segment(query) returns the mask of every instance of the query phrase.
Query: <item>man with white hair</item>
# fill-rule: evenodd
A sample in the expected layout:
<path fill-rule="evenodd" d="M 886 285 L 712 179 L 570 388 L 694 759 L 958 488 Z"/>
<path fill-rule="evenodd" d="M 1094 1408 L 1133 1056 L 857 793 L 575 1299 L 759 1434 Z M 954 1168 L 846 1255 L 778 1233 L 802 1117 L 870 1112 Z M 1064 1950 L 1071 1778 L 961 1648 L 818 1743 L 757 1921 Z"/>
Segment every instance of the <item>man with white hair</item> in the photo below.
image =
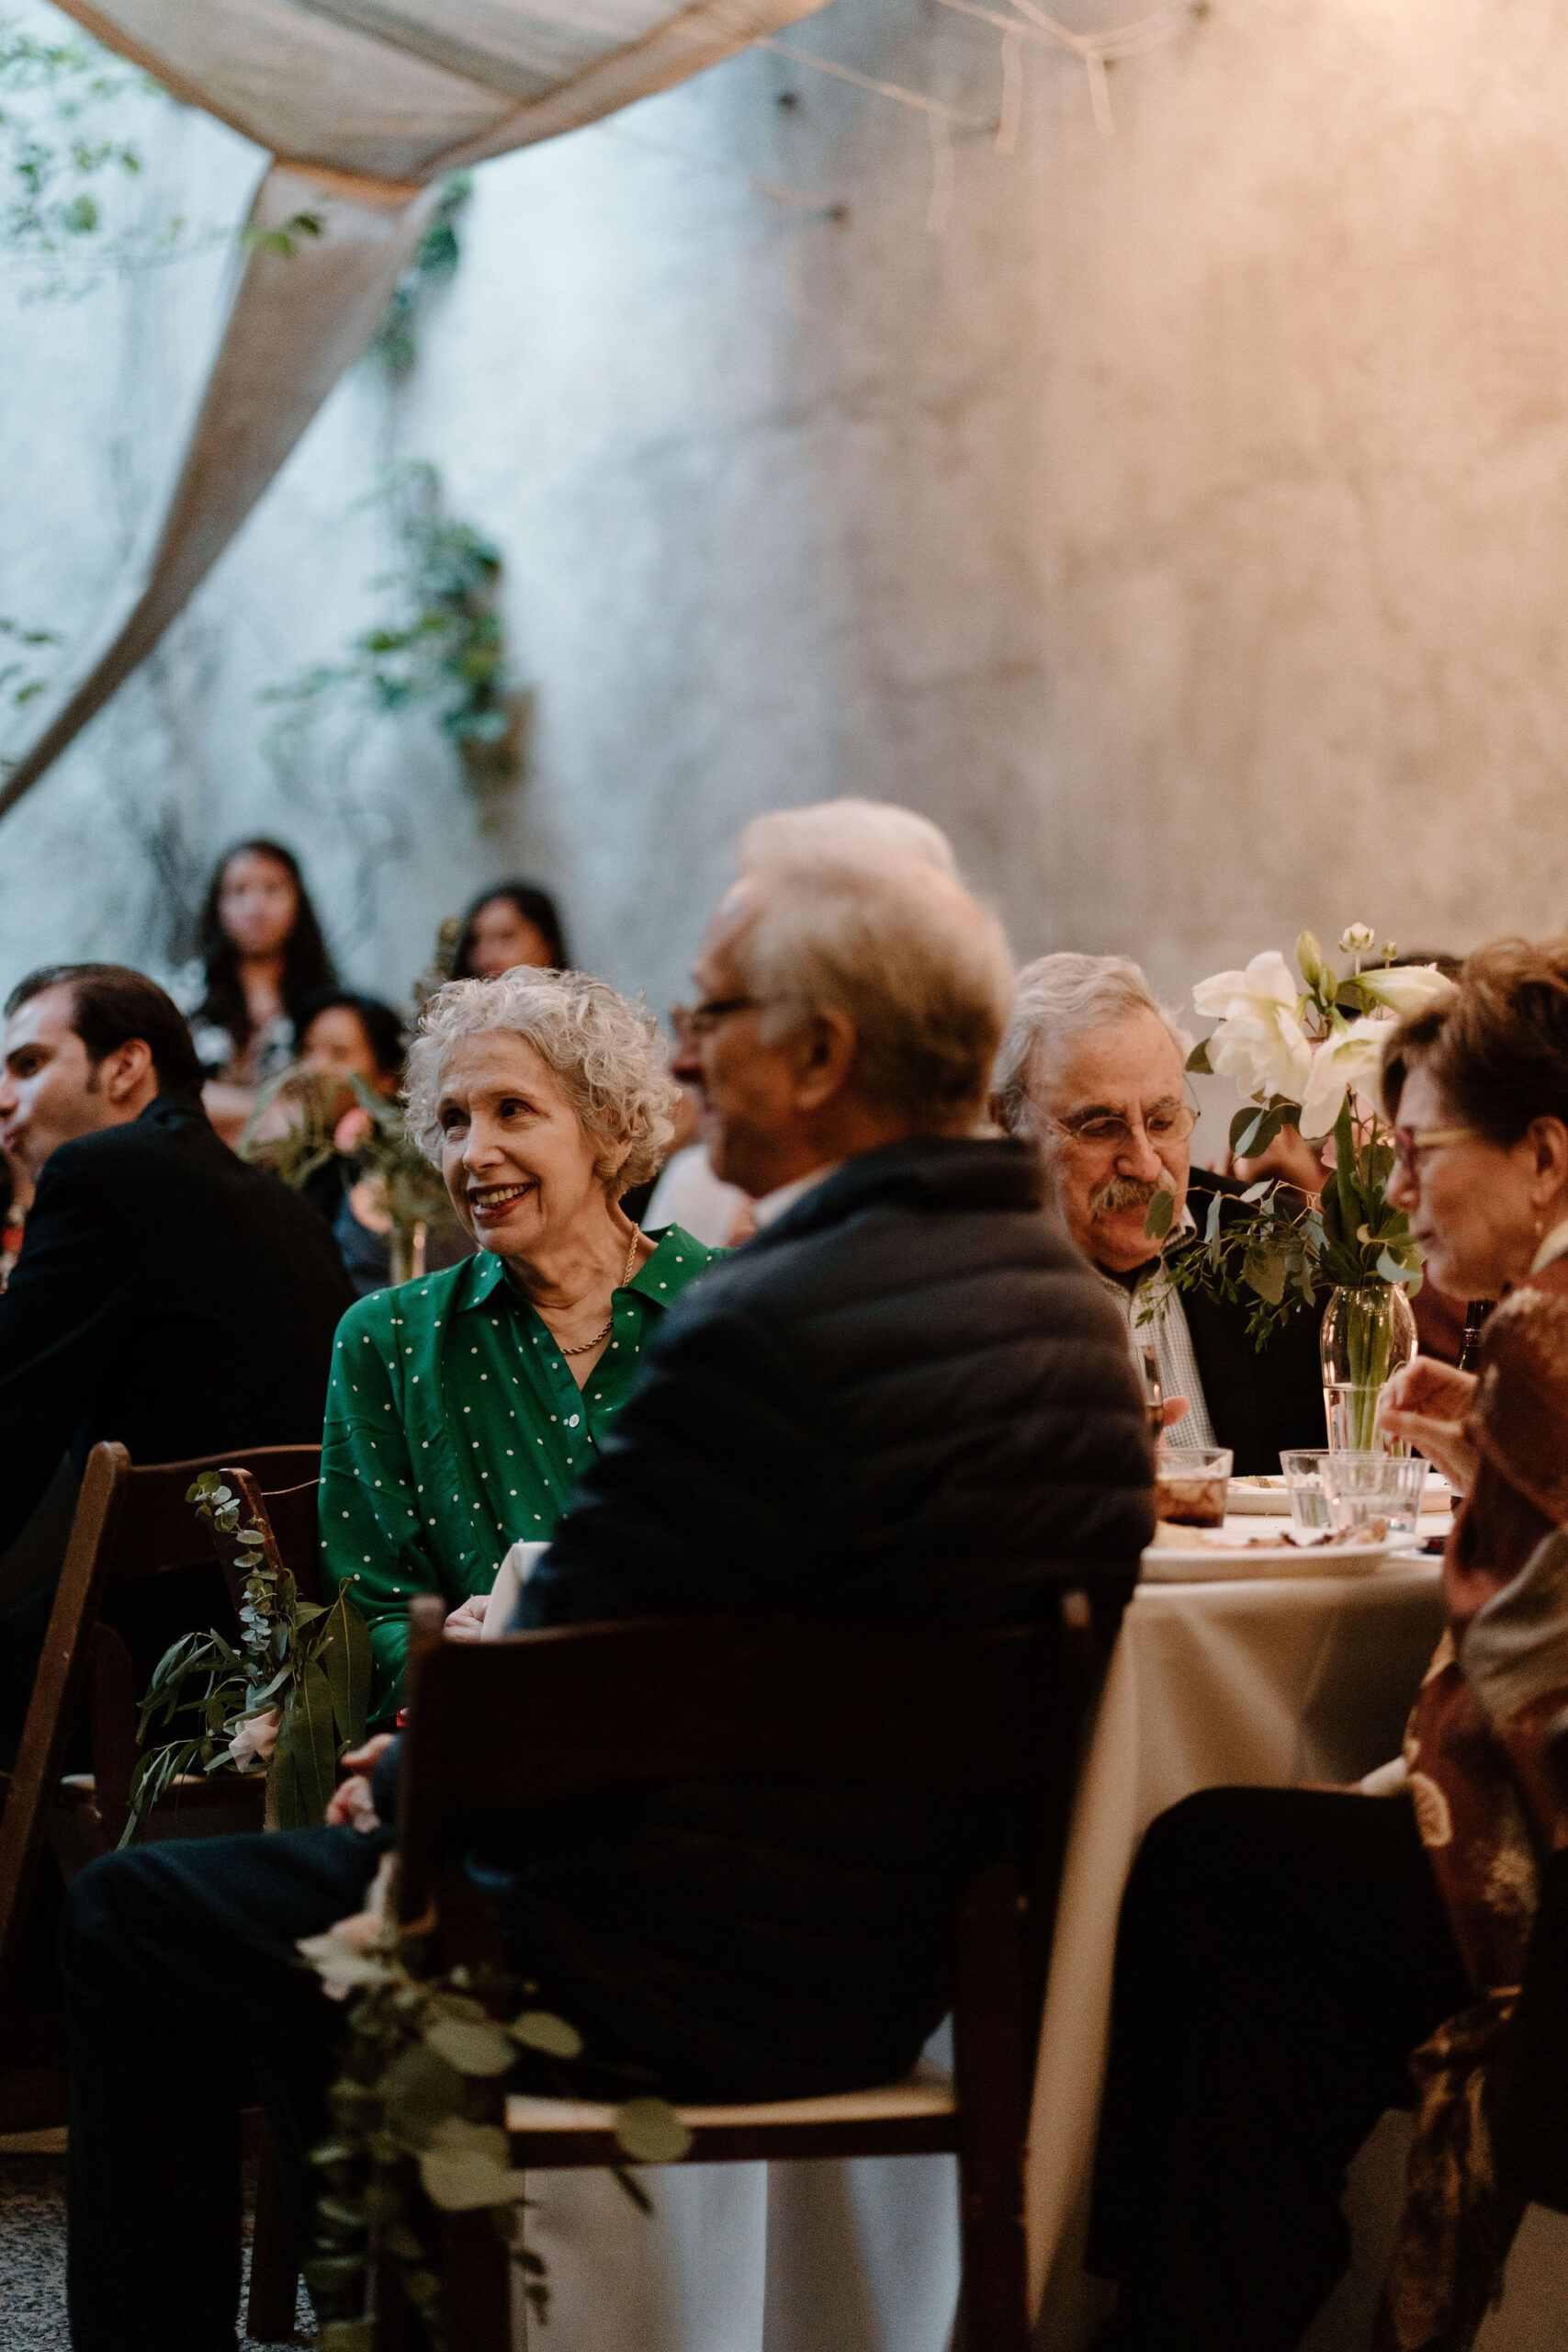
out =
<path fill-rule="evenodd" d="M 956 878 L 957 862 L 948 837 L 930 820 L 901 806 L 849 797 L 764 814 L 745 826 L 737 842 L 736 862 L 741 877 L 824 863 L 871 872 L 891 871 L 914 863 Z M 675 1154 L 656 1184 L 645 1221 L 649 1230 L 675 1223 L 712 1247 L 748 1239 L 756 1228 L 746 1192 L 716 1173 L 705 1145 L 699 1140 Z"/>
<path fill-rule="evenodd" d="M 1173 1199 L 1168 1238 L 1175 1248 L 1195 1235 L 1194 1199 L 1205 1218 L 1213 1193 L 1240 1194 L 1241 1184 L 1190 1167 L 1190 1139 L 1196 1115 L 1186 1097 L 1184 1065 L 1192 1041 L 1154 995 L 1140 967 L 1122 956 L 1059 953 L 1024 967 L 993 1079 L 992 1114 L 1009 1133 L 1035 1140 L 1052 1174 L 1064 1221 L 1121 1311 L 1134 1351 L 1154 1361 L 1168 1415 L 1168 1442 L 1176 1447 L 1218 1444 L 1233 1448 L 1238 1475 L 1278 1474 L 1280 1452 L 1325 1442 L 1317 1316 L 1303 1308 L 1258 1351 L 1247 1328 L 1250 1308 L 1193 1292 L 1182 1296 L 1168 1278 L 1164 1248 L 1147 1234 L 1150 1204 L 1158 1191 Z"/>
<path fill-rule="evenodd" d="M 695 960 L 699 1001 L 681 1015 L 678 1074 L 696 1091 L 717 1169 L 756 1200 L 762 1231 L 672 1302 L 645 1347 L 640 1378 L 521 1592 L 522 1627 L 680 1614 L 821 1615 L 962 1628 L 1037 1623 L 1076 1590 L 1113 1619 L 1153 1529 L 1146 1417 L 1118 1320 L 1053 1215 L 1032 1145 L 981 1133 L 989 1072 L 1011 1001 L 1011 960 L 1001 928 L 934 859 L 843 864 L 804 831 L 727 893 Z M 955 1793 L 692 1781 L 511 1819 L 489 1837 L 486 1875 L 512 1961 L 583 2031 L 588 2087 L 718 2101 L 807 2098 L 896 2079 L 950 2007 L 954 1902 L 979 1826 Z M 355 1910 L 391 1837 L 393 1748 L 376 1758 L 375 1790 L 345 1783 L 325 1827 L 247 1838 L 171 1841 L 95 1861 L 73 1883 L 62 1951 L 73 2032 L 71 2290 L 74 2352 L 208 2352 L 232 2338 L 239 2237 L 215 2154 L 221 2124 L 231 2177 L 235 2116 L 220 2117 L 212 2084 L 254 2054 L 298 2198 L 343 2020 L 297 1962 L 292 1942 Z"/>

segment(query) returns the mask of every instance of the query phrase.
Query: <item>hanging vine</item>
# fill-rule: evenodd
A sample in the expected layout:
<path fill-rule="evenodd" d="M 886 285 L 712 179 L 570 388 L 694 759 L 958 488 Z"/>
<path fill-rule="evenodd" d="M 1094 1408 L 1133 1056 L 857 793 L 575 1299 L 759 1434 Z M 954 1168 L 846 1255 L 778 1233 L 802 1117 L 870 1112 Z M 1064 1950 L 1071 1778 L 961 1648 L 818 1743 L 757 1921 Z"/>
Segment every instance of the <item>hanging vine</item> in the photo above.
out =
<path fill-rule="evenodd" d="M 428 712 L 462 761 L 465 776 L 487 811 L 518 771 L 521 703 L 513 687 L 499 604 L 503 562 L 497 548 L 474 526 L 445 513 L 438 472 L 426 461 L 412 461 L 389 469 L 372 497 L 389 505 L 400 561 L 372 584 L 389 595 L 389 609 L 379 622 L 354 637 L 341 660 L 310 666 L 291 682 L 265 690 L 261 698 L 280 712 L 267 740 L 268 754 L 281 761 L 299 760 L 302 737 L 327 706 L 356 707 L 380 716 Z"/>

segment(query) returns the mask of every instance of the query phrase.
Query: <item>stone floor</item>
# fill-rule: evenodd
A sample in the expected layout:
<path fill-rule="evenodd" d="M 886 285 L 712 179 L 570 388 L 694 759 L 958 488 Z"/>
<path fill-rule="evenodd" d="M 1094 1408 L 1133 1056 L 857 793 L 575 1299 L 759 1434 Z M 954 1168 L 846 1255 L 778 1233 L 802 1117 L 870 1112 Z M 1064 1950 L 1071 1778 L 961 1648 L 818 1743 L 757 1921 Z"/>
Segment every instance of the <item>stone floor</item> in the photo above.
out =
<path fill-rule="evenodd" d="M 0 2352 L 70 2352 L 65 2311 L 65 2252 L 64 2157 L 57 2154 L 0 2155 Z M 315 2333 L 302 2291 L 297 2328 L 301 2342 L 313 2342 Z M 241 2352 L 279 2352 L 244 2338 Z"/>

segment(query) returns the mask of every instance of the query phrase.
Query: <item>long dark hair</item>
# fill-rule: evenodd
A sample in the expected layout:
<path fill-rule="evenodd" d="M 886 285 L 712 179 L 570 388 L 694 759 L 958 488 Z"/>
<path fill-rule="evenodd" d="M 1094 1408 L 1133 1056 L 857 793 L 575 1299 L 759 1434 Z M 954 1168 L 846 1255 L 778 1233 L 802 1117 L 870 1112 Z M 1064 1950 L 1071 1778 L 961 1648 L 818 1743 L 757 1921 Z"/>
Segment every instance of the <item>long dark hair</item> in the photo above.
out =
<path fill-rule="evenodd" d="M 499 899 L 507 899 L 525 921 L 532 924 L 543 937 L 550 952 L 550 969 L 565 970 L 570 965 L 562 922 L 552 896 L 541 887 L 521 878 L 504 880 L 487 887 L 476 896 L 465 911 L 452 965 L 453 978 L 472 978 L 468 961 L 473 947 L 475 921 L 482 909 Z"/>
<path fill-rule="evenodd" d="M 307 999 L 336 981 L 336 973 L 294 854 L 269 838 L 253 838 L 231 845 L 214 867 L 199 919 L 198 952 L 206 975 L 205 998 L 193 1019 L 223 1027 L 233 1039 L 236 1052 L 243 1052 L 252 1037 L 252 1023 L 238 970 L 238 951 L 220 922 L 220 898 L 224 874 L 232 860 L 247 853 L 270 859 L 288 872 L 296 889 L 297 908 L 294 922 L 283 946 L 284 970 L 280 989 L 283 1005 L 299 1036 Z"/>

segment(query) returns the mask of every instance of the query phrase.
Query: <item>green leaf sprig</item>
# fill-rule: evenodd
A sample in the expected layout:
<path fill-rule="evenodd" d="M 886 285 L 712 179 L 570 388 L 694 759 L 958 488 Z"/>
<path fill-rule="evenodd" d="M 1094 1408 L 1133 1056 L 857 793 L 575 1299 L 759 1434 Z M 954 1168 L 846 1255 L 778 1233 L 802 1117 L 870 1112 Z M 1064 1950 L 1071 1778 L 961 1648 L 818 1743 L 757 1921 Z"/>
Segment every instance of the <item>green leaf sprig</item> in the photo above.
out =
<path fill-rule="evenodd" d="M 386 716 L 428 710 L 461 759 L 465 776 L 488 813 L 495 792 L 513 780 L 519 768 L 522 704 L 513 690 L 500 605 L 502 563 L 499 548 L 476 527 L 445 513 L 439 474 L 427 461 L 410 461 L 387 470 L 371 498 L 389 508 L 401 561 L 372 584 L 391 594 L 393 606 L 385 618 L 352 639 L 344 659 L 310 666 L 285 684 L 264 690 L 260 699 L 279 708 L 263 748 L 285 769 L 300 765 L 310 726 L 333 702 Z"/>
<path fill-rule="evenodd" d="M 218 1631 L 186 1635 L 159 1660 L 142 1699 L 128 1819 L 120 1844 L 131 1842 L 148 1815 L 182 1773 L 268 1775 L 272 1809 L 281 1828 L 319 1825 L 334 1791 L 339 1756 L 363 1739 L 370 1692 L 371 1656 L 367 1628 L 344 1591 L 330 1605 L 301 1600 L 293 1577 L 270 1550 L 262 1528 L 242 1521 L 242 1501 L 216 1473 L 202 1473 L 186 1498 L 212 1529 L 216 1546 L 243 1570 L 238 1650 Z M 261 1726 L 276 1711 L 278 1721 L 269 1765 L 257 1754 L 236 1756 L 232 1744 L 247 1726 Z M 152 1730 L 180 1725 L 175 1738 L 149 1746 Z"/>
<path fill-rule="evenodd" d="M 316 2247 L 305 2273 L 321 2317 L 321 2352 L 371 2352 L 373 2324 L 369 2309 L 371 2275 L 379 2265 L 390 2266 L 436 2352 L 446 2343 L 433 2212 L 486 2211 L 523 2277 L 524 2295 L 542 2320 L 549 2303 L 546 2265 L 525 2241 L 525 2175 L 511 2166 L 507 2134 L 499 2120 L 503 2085 L 522 2049 L 565 2065 L 581 2053 L 581 2038 L 568 2020 L 540 2004 L 537 1988 L 498 1970 L 423 1973 L 419 1943 L 385 1920 L 367 1946 L 336 1931 L 301 1940 L 299 1950 L 333 1992 L 347 1997 L 349 2031 L 343 2070 L 330 2094 L 332 2135 L 311 2153 L 320 2178 Z M 667 2101 L 643 2096 L 616 2109 L 615 2129 L 628 2163 L 674 2162 L 688 2154 L 693 2135 Z M 647 2194 L 622 2166 L 614 2175 L 641 2211 L 652 2211 Z"/>

